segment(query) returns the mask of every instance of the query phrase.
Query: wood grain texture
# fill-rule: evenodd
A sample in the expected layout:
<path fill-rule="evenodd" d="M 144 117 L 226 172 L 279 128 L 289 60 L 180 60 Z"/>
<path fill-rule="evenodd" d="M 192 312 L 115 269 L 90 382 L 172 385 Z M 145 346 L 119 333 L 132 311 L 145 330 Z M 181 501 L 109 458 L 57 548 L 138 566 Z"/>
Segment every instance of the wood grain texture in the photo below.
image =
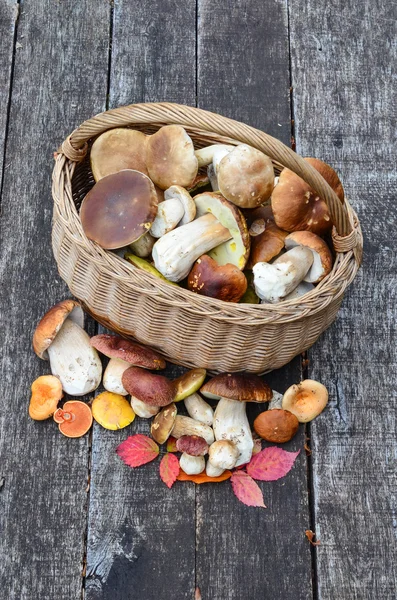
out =
<path fill-rule="evenodd" d="M 284 480 L 261 485 L 267 510 L 250 508 L 239 503 L 232 493 L 230 482 L 200 486 L 197 491 L 197 582 L 204 599 L 227 600 L 308 600 L 312 597 L 310 549 L 304 534 L 309 525 L 305 455 L 302 451 L 293 470 Z M 258 127 L 289 144 L 291 132 L 289 90 L 288 28 L 285 2 L 237 1 L 229 4 L 227 10 L 220 0 L 198 0 L 198 105 Z M 298 358 L 284 368 L 265 377 L 275 389 L 283 393 L 290 384 L 300 380 L 300 362 Z M 284 448 L 292 450 L 303 449 L 304 433 L 302 426 L 295 439 Z M 261 410 L 258 406 L 250 405 L 247 411 L 253 419 Z M 279 568 L 288 557 L 288 568 Z"/>
<path fill-rule="evenodd" d="M 131 426 L 119 432 L 107 431 L 98 426 L 94 426 L 87 559 L 86 600 L 168 600 L 171 596 L 180 600 L 193 598 L 195 579 L 195 490 L 180 484 L 169 490 L 159 478 L 159 461 L 131 471 L 114 453 L 118 444 L 134 433 L 150 433 L 149 421 L 137 418 Z M 158 0 L 154 2 L 124 1 L 117 0 L 114 4 L 112 55 L 109 96 L 109 107 L 136 102 L 168 100 L 195 105 L 195 1 L 191 0 L 182 3 L 171 0 Z M 183 370 L 170 366 L 164 374 L 175 379 Z"/>
<path fill-rule="evenodd" d="M 51 192 L 52 153 L 60 142 L 80 121 L 104 107 L 108 50 L 109 7 L 106 2 L 94 5 L 88 2 L 30 0 L 23 3 L 19 20 L 6 158 L 10 167 L 5 170 L 0 225 L 1 252 L 0 257 L 0 328 L 2 341 L 0 391 L 0 532 L 0 579 L 1 595 L 8 600 L 55 600 L 78 600 L 81 595 L 87 500 L 88 462 L 88 438 L 73 440 L 62 437 L 53 421 L 34 422 L 28 418 L 29 386 L 38 375 L 50 372 L 48 365 L 35 357 L 31 348 L 32 333 L 39 318 L 55 302 L 69 294 L 57 274 L 50 243 L 52 205 Z"/>
<path fill-rule="evenodd" d="M 330 163 L 338 170 L 352 204 L 359 214 L 365 237 L 363 268 L 348 292 L 337 320 L 310 352 L 309 375 L 322 381 L 330 390 L 329 409 L 312 424 L 315 514 L 315 527 L 322 544 L 317 548 L 319 600 L 359 600 L 372 598 L 391 600 L 396 597 L 397 579 L 395 566 L 397 557 L 396 530 L 397 453 L 396 402 L 396 313 L 397 267 L 395 257 L 395 219 L 397 103 L 395 99 L 397 51 L 396 42 L 397 5 L 392 2 L 315 1 L 290 0 L 291 40 L 297 150 L 305 155 L 316 156 Z"/>

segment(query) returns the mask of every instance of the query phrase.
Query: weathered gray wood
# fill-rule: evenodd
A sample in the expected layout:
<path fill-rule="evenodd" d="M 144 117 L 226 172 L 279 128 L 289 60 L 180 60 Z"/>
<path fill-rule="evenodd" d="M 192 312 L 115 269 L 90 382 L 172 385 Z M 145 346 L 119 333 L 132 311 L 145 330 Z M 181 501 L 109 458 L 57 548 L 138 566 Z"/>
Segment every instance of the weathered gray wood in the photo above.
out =
<path fill-rule="evenodd" d="M 148 434 L 150 430 L 148 421 L 138 418 L 131 426 L 119 432 L 107 431 L 98 426 L 94 426 L 87 560 L 86 596 L 88 600 L 123 600 L 142 599 L 146 600 L 191 599 L 194 593 L 195 543 L 195 490 L 178 483 L 171 491 L 159 479 L 159 461 L 132 471 L 115 454 L 116 446 L 130 435 L 139 432 Z M 195 104 L 195 0 L 178 3 L 168 0 L 149 2 L 120 0 L 114 3 L 114 15 L 109 97 L 110 107 L 136 102 L 168 100 L 190 104 Z M 169 377 L 176 377 L 182 370 L 171 366 L 166 373 Z"/>
<path fill-rule="evenodd" d="M 306 471 L 306 458 L 303 451 L 292 472 L 282 481 L 262 485 L 267 510 L 244 507 L 233 495 L 229 482 L 199 486 L 197 493 L 197 581 L 204 599 L 219 600 L 275 600 L 307 600 L 312 597 L 310 550 L 304 532 L 309 526 Z M 243 121 L 267 131 L 289 145 L 291 132 L 289 90 L 288 28 L 285 2 L 236 1 L 227 5 L 220 0 L 198 0 L 198 100 L 199 106 Z M 283 392 L 292 383 L 300 380 L 300 362 L 297 358 L 287 367 L 266 377 L 274 388 Z M 303 428 L 286 449 L 303 449 L 304 433 Z M 249 413 L 253 416 L 262 410 L 256 406 L 250 406 Z"/>
<path fill-rule="evenodd" d="M 0 227 L 1 250 L 0 259 L 0 325 L 1 337 L 0 420 L 0 595 L 8 600 L 55 600 L 77 600 L 81 597 L 84 548 L 84 533 L 86 529 L 89 437 L 73 440 L 62 437 L 53 421 L 33 422 L 28 416 L 29 386 L 37 376 L 49 372 L 48 365 L 35 357 L 31 348 L 31 338 L 36 323 L 46 309 L 69 293 L 57 274 L 50 243 L 52 205 L 51 188 L 52 153 L 67 133 L 83 119 L 103 108 L 106 95 L 106 79 L 108 52 L 109 3 L 37 0 L 23 2 L 19 20 L 6 158 L 9 168 L 5 168 Z"/>
<path fill-rule="evenodd" d="M 322 381 L 330 390 L 330 407 L 312 426 L 314 477 L 315 527 L 322 544 L 318 548 L 318 600 L 359 600 L 365 599 L 390 600 L 396 597 L 396 494 L 397 486 L 396 451 L 396 306 L 395 215 L 397 106 L 395 96 L 397 51 L 396 44 L 397 4 L 391 1 L 376 2 L 290 0 L 291 40 L 297 150 L 305 155 L 317 156 L 334 165 L 340 174 L 350 201 L 357 210 L 366 236 L 363 268 L 347 294 L 336 322 L 310 352 L 309 376 Z"/>

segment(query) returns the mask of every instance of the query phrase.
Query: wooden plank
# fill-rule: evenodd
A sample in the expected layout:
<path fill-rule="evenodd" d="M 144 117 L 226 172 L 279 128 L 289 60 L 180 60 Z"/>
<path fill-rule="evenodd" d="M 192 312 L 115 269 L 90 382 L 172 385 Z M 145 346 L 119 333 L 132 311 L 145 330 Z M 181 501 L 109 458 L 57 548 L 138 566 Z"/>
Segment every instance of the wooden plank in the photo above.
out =
<path fill-rule="evenodd" d="M 115 454 L 115 447 L 133 433 L 149 433 L 149 422 L 138 417 L 132 426 L 119 432 L 106 431 L 98 426 L 94 427 L 88 540 L 86 593 L 88 600 L 124 600 L 141 597 L 146 600 L 191 599 L 194 593 L 195 544 L 195 490 L 180 484 L 169 490 L 159 478 L 157 461 L 134 471 L 125 466 Z M 158 0 L 147 2 L 118 0 L 114 5 L 112 52 L 109 95 L 110 107 L 135 102 L 168 100 L 190 104 L 195 104 L 195 0 L 187 0 L 182 5 L 171 0 Z M 182 371 L 177 367 L 169 367 L 165 374 L 172 379 Z"/>
<path fill-rule="evenodd" d="M 309 548 L 304 532 L 309 526 L 305 454 L 301 452 L 298 462 L 287 478 L 271 484 L 262 485 L 267 510 L 244 507 L 233 495 L 229 483 L 200 486 L 197 492 L 197 582 L 205 599 L 218 600 L 264 599 L 307 600 L 311 597 L 311 561 Z M 227 10 L 222 0 L 198 0 L 198 102 L 200 106 L 259 127 L 289 144 L 291 131 L 289 93 L 288 27 L 285 2 L 263 2 L 238 0 L 229 4 Z M 266 377 L 273 387 L 282 392 L 292 383 L 300 380 L 300 362 L 297 358 L 290 365 Z M 304 432 L 302 427 L 299 433 L 286 449 L 303 449 Z M 248 407 L 252 417 L 261 410 L 257 407 Z"/>
<path fill-rule="evenodd" d="M 50 243 L 52 205 L 51 188 L 52 153 L 63 139 L 80 121 L 104 108 L 108 54 L 109 9 L 108 3 L 92 3 L 87 0 L 55 2 L 48 0 L 30 0 L 23 3 L 19 20 L 9 127 L 6 154 L 10 167 L 5 170 L 0 225 L 1 252 L 0 257 L 0 329 L 2 337 L 0 392 L 0 574 L 1 596 L 10 600 L 33 600 L 76 599 L 81 597 L 85 531 L 86 527 L 89 437 L 73 440 L 62 437 L 53 421 L 33 422 L 28 416 L 29 386 L 36 377 L 49 371 L 48 365 L 35 357 L 31 348 L 32 333 L 39 318 L 55 302 L 70 294 L 57 274 Z"/>
<path fill-rule="evenodd" d="M 349 199 L 358 213 L 366 236 L 363 267 L 347 294 L 336 322 L 310 352 L 309 376 L 322 381 L 330 390 L 330 407 L 311 427 L 314 473 L 315 527 L 322 544 L 316 549 L 318 560 L 318 600 L 376 598 L 380 600 L 395 598 L 397 586 L 396 508 L 397 473 L 395 456 L 397 452 L 395 411 L 396 407 L 395 376 L 397 364 L 396 344 L 396 262 L 393 242 L 396 238 L 394 218 L 396 179 L 395 158 L 397 117 L 395 95 L 396 34 L 397 4 L 390 0 L 373 2 L 290 0 L 291 40 L 297 150 L 305 155 L 316 156 L 332 164 L 340 174 Z"/>

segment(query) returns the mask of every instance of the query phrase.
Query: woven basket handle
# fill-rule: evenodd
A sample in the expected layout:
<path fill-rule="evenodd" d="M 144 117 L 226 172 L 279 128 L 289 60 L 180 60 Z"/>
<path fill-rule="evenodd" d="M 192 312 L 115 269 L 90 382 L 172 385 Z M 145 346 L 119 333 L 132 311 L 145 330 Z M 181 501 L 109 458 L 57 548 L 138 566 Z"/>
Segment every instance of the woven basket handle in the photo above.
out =
<path fill-rule="evenodd" d="M 284 165 L 306 181 L 327 204 L 335 227 L 334 238 L 337 251 L 344 252 L 354 249 L 360 242 L 360 237 L 351 221 L 346 207 L 321 175 L 306 161 L 291 149 L 275 138 L 259 130 L 244 124 L 208 111 L 188 106 L 170 103 L 146 103 L 131 105 L 111 110 L 97 115 L 81 124 L 65 141 L 62 145 L 61 150 L 71 161 L 82 161 L 87 151 L 87 143 L 89 139 L 113 127 L 143 124 L 156 124 L 160 125 L 178 123 L 190 129 L 219 134 L 259 148 L 273 160 Z"/>

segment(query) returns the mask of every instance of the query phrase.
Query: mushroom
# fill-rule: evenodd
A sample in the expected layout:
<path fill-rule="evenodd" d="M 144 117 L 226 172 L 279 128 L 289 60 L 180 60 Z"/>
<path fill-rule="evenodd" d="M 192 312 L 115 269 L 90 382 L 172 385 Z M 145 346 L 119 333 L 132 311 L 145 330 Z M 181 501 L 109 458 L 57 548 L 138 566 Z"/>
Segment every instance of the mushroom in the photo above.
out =
<path fill-rule="evenodd" d="M 200 189 L 205 188 L 205 187 L 210 185 L 208 174 L 206 173 L 199 172 L 195 178 L 192 183 L 187 189 L 188 193 L 192 195 L 197 193 Z"/>
<path fill-rule="evenodd" d="M 156 240 L 149 232 L 147 232 L 137 240 L 129 245 L 131 249 L 135 255 L 141 258 L 145 258 L 150 256 L 153 247 Z"/>
<path fill-rule="evenodd" d="M 209 458 L 206 467 L 206 474 L 210 477 L 216 477 L 222 474 L 225 469 L 232 469 L 236 464 L 240 453 L 235 443 L 229 440 L 224 439 L 224 440 L 215 441 L 209 448 Z"/>
<path fill-rule="evenodd" d="M 150 178 L 157 186 L 164 190 L 173 185 L 178 185 L 186 188 L 191 185 L 197 175 L 198 167 L 198 162 L 194 151 L 193 142 L 182 126 L 178 125 L 168 125 L 162 127 L 154 134 L 148 138 L 146 146 L 146 163 Z"/>
<path fill-rule="evenodd" d="M 213 422 L 214 412 L 211 406 L 197 393 L 193 393 L 184 399 L 185 407 L 188 413 L 191 418 L 204 424 L 212 427 Z"/>
<path fill-rule="evenodd" d="M 220 264 L 232 263 L 243 269 L 249 254 L 249 237 L 245 220 L 241 212 L 232 204 L 216 193 L 206 193 L 197 195 L 194 199 L 197 209 L 197 218 L 192 222 L 178 228 L 165 235 L 157 241 L 153 248 L 153 258 L 156 268 L 168 279 L 172 281 L 180 281 L 187 276 L 196 259 L 207 253 Z"/>
<path fill-rule="evenodd" d="M 131 263 L 137 268 L 147 272 L 171 285 L 178 285 L 170 281 L 151 264 L 146 260 L 137 256 L 127 252 L 124 256 L 124 259 Z"/>
<path fill-rule="evenodd" d="M 207 173 L 211 187 L 213 192 L 219 191 L 219 186 L 217 177 L 215 172 L 214 165 L 210 164 L 207 169 Z"/>
<path fill-rule="evenodd" d="M 207 255 L 203 255 L 196 262 L 189 274 L 187 284 L 189 290 L 196 293 L 229 302 L 238 302 L 247 290 L 247 279 L 241 270 L 233 264 L 218 265 L 217 262 Z"/>
<path fill-rule="evenodd" d="M 270 408 L 270 405 L 268 410 L 260 414 L 254 421 L 254 431 L 262 438 L 269 442 L 278 443 L 285 443 L 292 439 L 298 430 L 299 422 L 296 416 L 289 411 L 281 408 Z"/>
<path fill-rule="evenodd" d="M 31 389 L 32 393 L 29 406 L 29 416 L 35 420 L 44 420 L 53 415 L 56 410 L 57 406 L 63 395 L 61 382 L 58 378 L 52 375 L 39 376 L 32 384 Z"/>
<path fill-rule="evenodd" d="M 235 148 L 235 146 L 226 144 L 215 144 L 199 149 L 195 151 L 195 155 L 198 161 L 198 168 L 210 165 L 212 163 L 215 168 L 215 164 L 219 164 L 220 160 Z"/>
<path fill-rule="evenodd" d="M 159 444 L 165 443 L 171 434 L 172 430 L 174 426 L 177 415 L 177 406 L 173 403 L 169 405 L 164 407 L 155 417 L 151 425 L 151 434 L 154 440 Z"/>
<path fill-rule="evenodd" d="M 302 247 L 295 247 L 290 250 L 279 257 L 271 264 L 263 262 L 256 263 L 253 268 L 254 280 L 254 285 L 256 293 L 261 299 L 271 303 L 277 303 L 295 289 L 304 278 L 308 272 L 313 262 L 313 254 L 309 249 Z"/>
<path fill-rule="evenodd" d="M 206 375 L 206 370 L 201 368 L 197 368 L 188 371 L 173 381 L 176 388 L 176 394 L 173 402 L 178 402 L 182 400 L 195 393 L 201 387 L 204 382 Z"/>
<path fill-rule="evenodd" d="M 54 421 L 58 424 L 60 432 L 67 437 L 72 438 L 76 438 L 81 437 L 86 434 L 92 425 L 92 413 L 90 407 L 83 402 L 74 400 L 66 402 L 62 408 L 57 409 L 53 416 Z"/>
<path fill-rule="evenodd" d="M 151 235 L 156 238 L 159 238 L 175 228 L 178 225 L 184 225 L 194 220 L 196 213 L 196 206 L 194 200 L 186 190 L 180 186 L 174 185 L 167 189 L 164 193 L 165 202 L 159 203 L 158 212 L 151 228 Z"/>
<path fill-rule="evenodd" d="M 270 196 L 274 187 L 274 170 L 270 158 L 257 149 L 242 143 L 225 155 L 220 162 L 218 167 L 215 166 L 215 172 L 217 176 L 219 189 L 223 196 L 236 205 L 243 208 L 250 208 L 258 206 L 264 203 Z"/>
<path fill-rule="evenodd" d="M 83 310 L 78 302 L 69 299 L 60 302 L 51 308 L 43 317 L 38 324 L 33 336 L 33 348 L 37 355 L 44 360 L 49 360 L 52 374 L 60 379 L 63 390 L 70 395 L 81 396 L 91 392 L 99 386 L 102 373 L 102 364 L 96 351 L 90 344 L 90 338 L 83 328 L 84 320 Z"/>
<path fill-rule="evenodd" d="M 195 435 L 201 437 L 205 439 L 208 445 L 210 445 L 215 441 L 214 434 L 212 428 L 189 417 L 177 415 L 175 419 L 174 425 L 171 433 L 174 438 L 178 439 L 185 435 Z"/>
<path fill-rule="evenodd" d="M 272 194 L 271 202 L 276 224 L 281 228 L 289 232 L 296 231 L 309 230 L 321 236 L 331 229 L 332 225 L 331 217 L 326 203 L 306 182 L 293 172 L 286 168 L 280 174 L 279 181 Z M 342 185 L 335 171 L 327 164 L 315 158 L 305 158 L 305 160 L 319 172 L 334 191 L 342 202 L 344 201 L 344 193 Z"/>
<path fill-rule="evenodd" d="M 151 406 L 133 396 L 131 396 L 130 402 L 131 406 L 134 411 L 136 415 L 142 418 L 150 418 L 158 413 L 161 407 L 155 406 Z"/>
<path fill-rule="evenodd" d="M 106 176 L 96 183 L 83 200 L 80 210 L 80 218 L 85 235 L 105 249 L 116 249 L 127 246 L 137 240 L 149 230 L 157 213 L 158 201 L 156 191 L 152 182 L 147 176 L 140 172 L 130 169 Z"/>
<path fill-rule="evenodd" d="M 333 262 L 331 252 L 325 241 L 317 235 L 309 231 L 299 231 L 288 235 L 285 239 L 285 245 L 288 250 L 295 247 L 302 247 L 307 248 L 312 251 L 313 257 L 313 264 L 303 280 L 308 283 L 318 283 L 331 272 Z"/>
<path fill-rule="evenodd" d="M 292 385 L 284 394 L 282 402 L 282 408 L 290 412 L 295 415 L 300 423 L 305 423 L 310 421 L 317 417 L 324 409 L 328 402 L 328 392 L 325 386 L 314 380 L 307 379 L 298 384 Z"/>
<path fill-rule="evenodd" d="M 302 281 L 294 290 L 285 296 L 282 300 L 283 301 L 291 300 L 299 298 L 309 292 L 313 290 L 315 286 L 313 284 Z"/>
<path fill-rule="evenodd" d="M 272 220 L 265 221 L 265 228 L 263 232 L 251 238 L 251 250 L 249 260 L 246 267 L 251 269 L 256 264 L 260 262 L 268 263 L 280 254 L 284 247 L 286 237 L 288 236 L 288 233 L 278 228 Z M 254 221 L 255 224 L 258 221 Z"/>
<path fill-rule="evenodd" d="M 204 470 L 205 466 L 205 462 L 204 455 L 208 453 L 208 445 L 204 438 L 194 435 L 185 435 L 178 439 L 177 438 L 176 446 L 178 451 L 182 452 L 182 455 L 179 460 L 180 466 L 185 473 L 189 475 L 198 474 Z"/>
<path fill-rule="evenodd" d="M 129 368 L 122 374 L 122 383 L 124 387 L 128 392 L 132 396 L 151 406 L 163 407 L 172 403 L 175 397 L 175 384 L 165 377 L 157 374 L 151 373 L 144 369 L 135 366 Z"/>
<path fill-rule="evenodd" d="M 121 359 L 117 358 L 111 358 L 108 363 L 105 369 L 103 376 L 103 387 L 108 391 L 125 396 L 129 394 L 128 393 L 122 384 L 122 375 L 126 369 L 130 367 L 131 364 Z"/>
<path fill-rule="evenodd" d="M 135 417 L 135 414 L 128 400 L 122 395 L 106 391 L 96 396 L 92 404 L 92 413 L 95 420 L 103 427 L 110 430 L 118 430 L 124 428 L 134 421 Z"/>
<path fill-rule="evenodd" d="M 214 377 L 202 387 L 200 391 L 206 398 L 219 399 L 215 412 L 213 428 L 216 440 L 230 440 L 238 447 L 239 455 L 236 466 L 248 463 L 251 458 L 254 443 L 246 413 L 246 402 L 268 402 L 272 396 L 272 390 L 265 382 L 256 375 L 244 373 L 235 373 L 233 374 L 222 374 Z"/>
<path fill-rule="evenodd" d="M 147 136 L 143 133 L 139 131 L 126 128 L 115 128 L 102 133 L 93 143 L 90 154 L 90 162 L 95 182 L 106 176 L 120 171 L 126 169 L 132 169 L 148 175 L 146 164 L 146 146 Z"/>

